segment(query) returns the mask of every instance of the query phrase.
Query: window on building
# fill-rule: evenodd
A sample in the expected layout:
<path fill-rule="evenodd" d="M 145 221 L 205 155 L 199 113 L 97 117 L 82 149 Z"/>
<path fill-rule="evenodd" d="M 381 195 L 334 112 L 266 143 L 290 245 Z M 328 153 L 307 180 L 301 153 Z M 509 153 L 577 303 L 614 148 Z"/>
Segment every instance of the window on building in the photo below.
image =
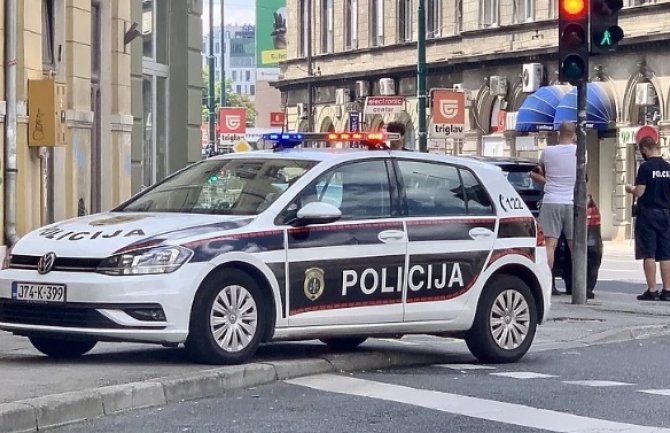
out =
<path fill-rule="evenodd" d="M 46 70 L 54 70 L 56 65 L 54 51 L 54 40 L 55 32 L 54 27 L 55 23 L 54 16 L 54 0 L 42 0 L 42 58 L 43 68 Z"/>
<path fill-rule="evenodd" d="M 250 85 L 250 95 L 255 95 L 255 85 Z"/>
<path fill-rule="evenodd" d="M 370 9 L 369 12 L 369 22 L 370 46 L 381 46 L 384 42 L 384 33 L 383 28 L 384 24 L 383 5 L 383 0 L 369 0 Z"/>
<path fill-rule="evenodd" d="M 233 70 L 235 71 L 232 71 L 232 77 L 233 81 L 237 81 L 237 71 Z"/>
<path fill-rule="evenodd" d="M 214 47 L 215 54 L 219 54 L 221 50 L 220 49 L 220 43 L 218 42 L 215 43 L 215 49 Z"/>
<path fill-rule="evenodd" d="M 308 46 L 308 28 L 309 24 L 308 1 L 312 0 L 300 0 L 299 3 L 299 11 L 298 9 L 300 27 L 299 28 L 299 37 L 298 56 L 307 56 Z"/>
<path fill-rule="evenodd" d="M 514 0 L 514 23 L 522 23 L 532 21 L 534 18 L 534 4 L 535 0 Z"/>
<path fill-rule="evenodd" d="M 334 15 L 333 0 L 321 0 L 321 52 L 324 53 L 333 53 L 334 31 Z"/>
<path fill-rule="evenodd" d="M 247 82 L 250 82 L 251 80 L 251 71 L 247 70 L 246 72 L 245 70 L 245 78 Z"/>
<path fill-rule="evenodd" d="M 99 80 L 101 63 L 101 26 L 100 3 L 92 3 L 91 6 L 91 69 L 92 79 L 95 81 Z"/>
<path fill-rule="evenodd" d="M 142 25 L 143 47 L 143 57 L 151 59 L 158 63 L 167 64 L 169 55 L 169 37 L 170 31 L 169 24 L 170 2 L 151 0 L 142 0 Z M 162 23 L 158 27 L 156 23 Z"/>
<path fill-rule="evenodd" d="M 460 34 L 463 30 L 463 0 L 457 0 L 456 2 L 455 19 L 455 32 Z"/>
<path fill-rule="evenodd" d="M 480 20 L 482 27 L 487 27 L 494 26 L 498 25 L 499 9 L 499 0 L 481 0 L 481 11 Z"/>
<path fill-rule="evenodd" d="M 426 0 L 426 38 L 435 38 L 441 36 L 441 29 L 442 23 L 441 19 L 442 15 L 442 0 Z"/>
<path fill-rule="evenodd" d="M 358 0 L 345 0 L 344 21 L 344 47 L 346 50 L 358 48 Z"/>
<path fill-rule="evenodd" d="M 557 13 L 558 9 L 557 0 L 549 0 L 548 18 L 552 19 L 557 17 Z"/>
<path fill-rule="evenodd" d="M 237 86 L 236 84 L 236 93 L 238 94 L 242 94 L 242 86 L 238 84 Z"/>
<path fill-rule="evenodd" d="M 412 39 L 412 0 L 396 0 L 397 14 L 397 42 L 401 43 L 409 41 Z"/>

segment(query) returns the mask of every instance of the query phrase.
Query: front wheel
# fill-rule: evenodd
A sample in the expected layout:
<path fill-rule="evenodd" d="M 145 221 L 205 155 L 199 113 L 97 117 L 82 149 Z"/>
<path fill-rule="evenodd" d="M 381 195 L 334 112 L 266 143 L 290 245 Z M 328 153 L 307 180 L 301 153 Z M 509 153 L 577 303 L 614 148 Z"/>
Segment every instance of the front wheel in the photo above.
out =
<path fill-rule="evenodd" d="M 237 364 L 245 362 L 254 355 L 261 341 L 268 320 L 261 290 L 256 282 L 247 274 L 241 271 L 231 269 L 209 278 L 203 285 L 197 294 L 192 309 L 189 333 L 186 343 L 187 349 L 196 360 L 210 364 Z"/>
<path fill-rule="evenodd" d="M 465 341 L 470 351 L 479 361 L 487 363 L 507 363 L 514 362 L 522 358 L 530 348 L 536 331 L 537 323 L 537 313 L 534 298 L 527 284 L 517 277 L 510 275 L 503 275 L 494 278 L 486 285 L 480 298 L 472 328 L 466 334 Z"/>
<path fill-rule="evenodd" d="M 350 351 L 355 349 L 361 344 L 367 340 L 367 337 L 334 337 L 332 338 L 323 338 L 319 340 L 324 343 L 331 349 L 335 351 Z"/>
<path fill-rule="evenodd" d="M 97 344 L 97 340 L 83 340 L 69 339 L 62 337 L 40 336 L 29 336 L 30 343 L 40 352 L 50 357 L 60 359 L 68 359 L 80 357 L 91 350 Z"/>

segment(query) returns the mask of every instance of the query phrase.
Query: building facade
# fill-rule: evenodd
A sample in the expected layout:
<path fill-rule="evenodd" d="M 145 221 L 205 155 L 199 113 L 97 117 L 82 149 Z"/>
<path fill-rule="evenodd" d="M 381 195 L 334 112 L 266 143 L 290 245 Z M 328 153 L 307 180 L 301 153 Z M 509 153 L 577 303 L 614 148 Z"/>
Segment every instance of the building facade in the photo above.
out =
<path fill-rule="evenodd" d="M 222 51 L 224 58 L 224 69 L 227 81 L 231 82 L 233 92 L 239 95 L 247 95 L 253 102 L 256 92 L 255 25 L 225 25 L 224 30 L 224 47 L 221 46 L 221 27 L 214 27 L 214 41 L 215 73 L 216 80 L 220 83 L 221 71 L 221 63 Z M 208 68 L 208 59 L 210 51 L 209 42 L 209 33 L 203 35 L 202 44 L 203 57 L 202 62 L 203 68 Z"/>
<path fill-rule="evenodd" d="M 556 140 L 554 128 L 517 128 L 516 123 L 528 98 L 544 87 L 560 87 L 560 95 L 570 94 L 571 89 L 558 83 L 558 2 L 554 0 L 425 0 L 427 16 L 427 89 L 462 89 L 466 94 L 466 137 L 458 140 L 430 140 L 428 150 L 448 154 L 508 155 L 536 158 L 543 147 Z M 406 146 L 417 148 L 416 23 L 417 0 L 288 0 L 288 34 L 288 60 L 282 64 L 281 78 L 275 85 L 284 95 L 290 130 L 307 130 L 312 122 L 315 131 L 346 130 L 349 126 L 349 111 L 360 111 L 367 96 L 389 95 L 405 97 L 404 111 L 390 115 L 361 115 L 361 127 L 366 130 L 380 129 L 391 120 L 403 121 L 407 127 Z M 631 236 L 630 196 L 624 193 L 624 184 L 633 182 L 638 162 L 633 139 L 636 129 L 645 124 L 654 124 L 660 131 L 662 145 L 667 156 L 670 143 L 670 29 L 670 0 L 625 0 L 619 21 L 626 35 L 617 52 L 591 58 L 590 96 L 604 118 L 588 133 L 588 162 L 589 191 L 600 207 L 603 218 L 603 236 L 607 239 L 625 239 Z M 313 32 L 308 33 L 308 19 Z"/>
<path fill-rule="evenodd" d="M 0 61 L 0 114 L 3 178 L 7 177 L 8 153 L 12 159 L 13 140 L 8 132 L 13 127 L 7 114 L 11 106 L 16 106 L 16 190 L 9 193 L 16 198 L 16 210 L 10 218 L 16 221 L 16 235 L 20 236 L 44 224 L 113 207 L 130 195 L 130 129 L 132 122 L 130 99 L 130 47 L 124 44 L 124 33 L 131 23 L 130 0 L 104 1 L 100 0 L 59 1 L 55 0 L 16 0 L 16 15 L 8 13 L 8 1 L 0 5 L 0 31 L 2 47 L 9 39 L 9 24 L 13 19 L 16 26 L 16 58 L 8 59 L 6 49 Z M 7 225 L 5 194 L 0 197 L 3 211 L 0 215 L 4 229 L 1 244 L 6 246 L 13 236 L 13 229 Z M 15 60 L 16 98 L 12 101 L 5 77 Z M 42 104 L 55 106 L 55 116 L 40 110 Z M 54 127 L 63 133 L 54 138 L 47 131 Z M 3 191 L 8 183 L 2 182 Z M 52 89 L 46 92 L 35 89 Z"/>
<path fill-rule="evenodd" d="M 128 166 L 133 178 L 128 187 L 134 193 L 139 191 L 142 187 L 151 185 L 173 172 L 201 159 L 201 131 L 202 71 L 201 64 L 202 14 L 203 0 L 172 1 L 154 0 L 132 1 L 131 15 L 137 30 L 135 39 L 130 43 L 132 55 L 129 64 L 132 72 L 129 76 L 132 93 L 132 141 L 128 143 L 132 156 Z"/>

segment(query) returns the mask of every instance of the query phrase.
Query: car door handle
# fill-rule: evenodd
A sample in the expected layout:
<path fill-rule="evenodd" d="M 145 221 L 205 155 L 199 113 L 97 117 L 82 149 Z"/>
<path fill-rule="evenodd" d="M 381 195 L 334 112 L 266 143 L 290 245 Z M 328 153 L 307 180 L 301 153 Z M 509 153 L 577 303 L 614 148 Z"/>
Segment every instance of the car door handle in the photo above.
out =
<path fill-rule="evenodd" d="M 390 230 L 386 231 L 378 233 L 378 239 L 383 242 L 400 241 L 405 240 L 405 235 L 404 231 L 394 230 Z"/>
<path fill-rule="evenodd" d="M 491 237 L 494 233 L 492 230 L 482 227 L 474 227 L 476 228 L 472 228 L 469 232 L 469 236 L 473 239 L 475 239 Z"/>

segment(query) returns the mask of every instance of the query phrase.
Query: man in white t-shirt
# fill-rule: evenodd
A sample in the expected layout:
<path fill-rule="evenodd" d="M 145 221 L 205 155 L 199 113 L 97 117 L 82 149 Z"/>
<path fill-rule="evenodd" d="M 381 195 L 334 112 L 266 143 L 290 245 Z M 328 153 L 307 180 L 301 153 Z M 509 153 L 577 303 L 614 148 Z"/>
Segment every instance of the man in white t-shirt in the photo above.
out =
<path fill-rule="evenodd" d="M 538 169 L 530 173 L 531 178 L 536 182 L 544 185 L 544 195 L 538 219 L 545 235 L 548 261 L 549 267 L 553 269 L 555 249 L 562 232 L 564 234 L 569 248 L 572 249 L 573 242 L 574 220 L 573 210 L 574 198 L 574 190 L 576 179 L 576 125 L 571 122 L 562 122 L 559 128 L 558 144 L 546 148 L 541 155 Z"/>

